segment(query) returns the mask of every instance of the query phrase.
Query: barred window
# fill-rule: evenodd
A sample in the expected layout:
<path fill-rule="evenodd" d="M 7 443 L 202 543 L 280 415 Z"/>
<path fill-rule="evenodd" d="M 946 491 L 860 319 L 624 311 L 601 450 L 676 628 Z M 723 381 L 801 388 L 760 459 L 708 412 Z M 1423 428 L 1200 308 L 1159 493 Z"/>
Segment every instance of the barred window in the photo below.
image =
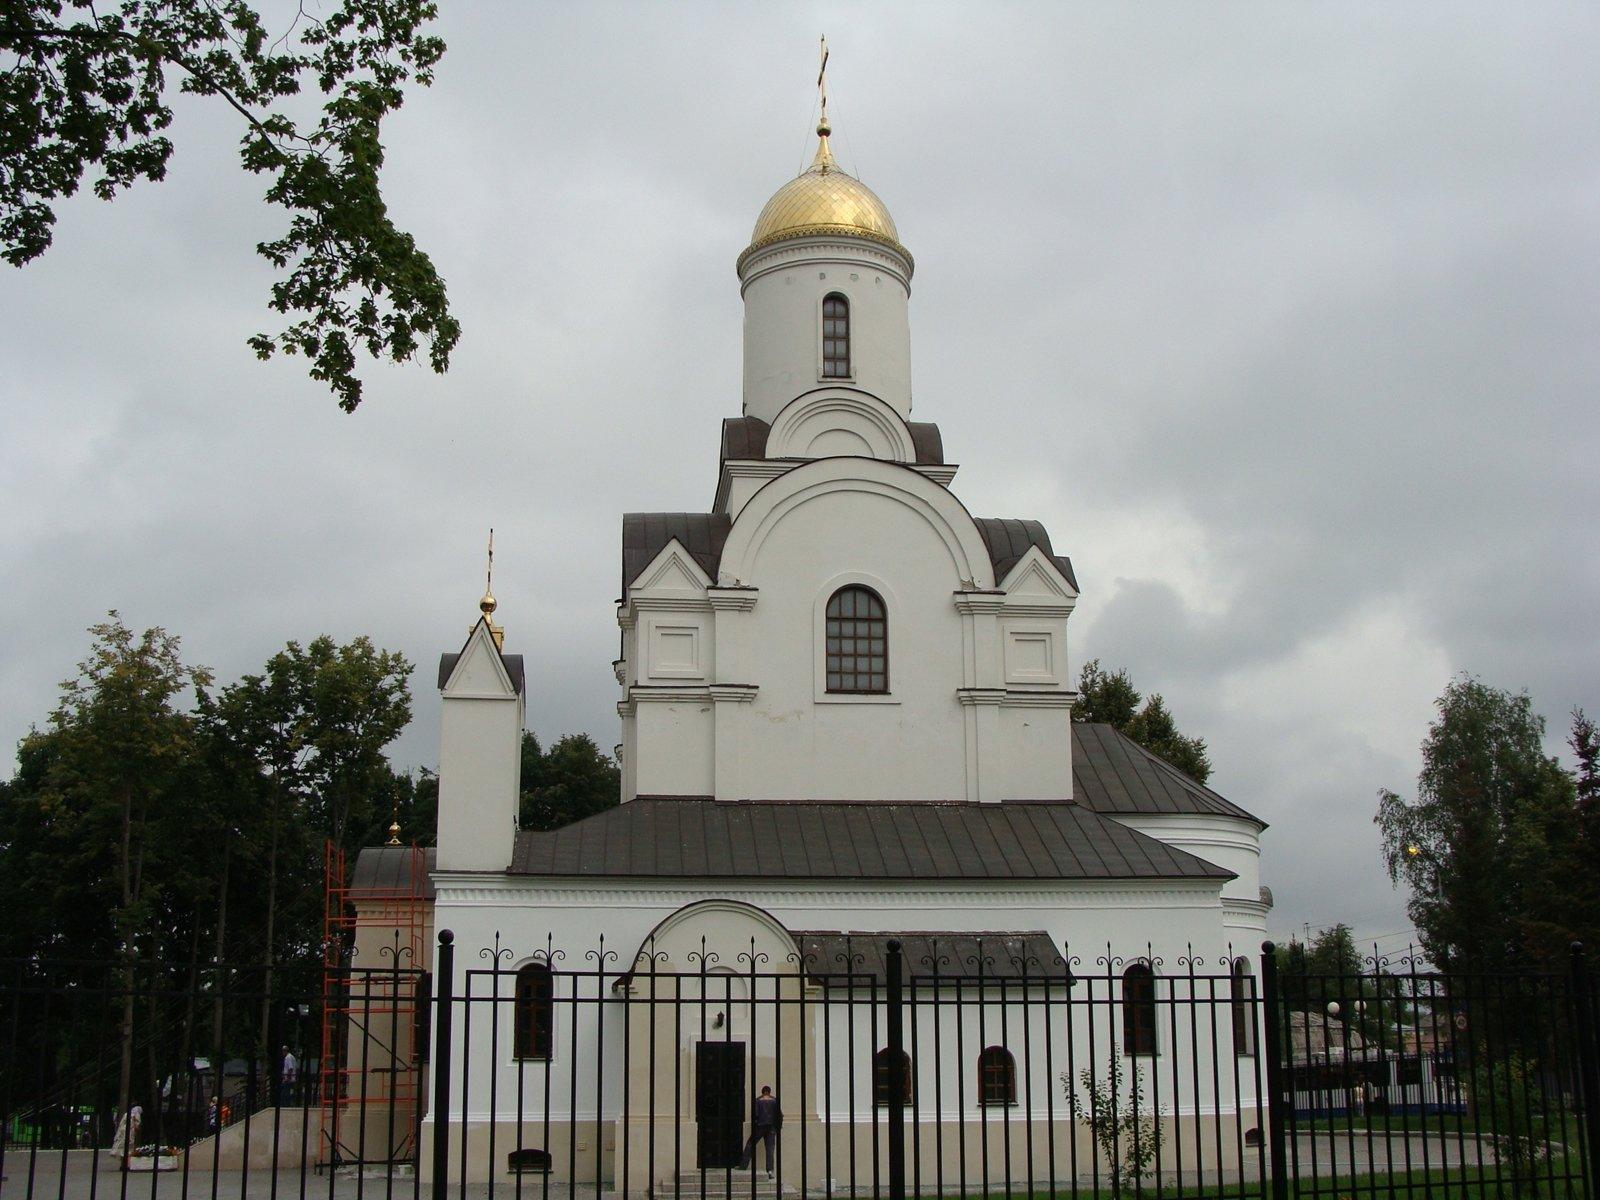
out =
<path fill-rule="evenodd" d="M 850 349 L 850 320 L 848 300 L 837 292 L 827 296 L 823 302 L 823 377 L 828 378 L 849 378 L 851 374 Z"/>
<path fill-rule="evenodd" d="M 514 1007 L 514 1056 L 519 1059 L 551 1059 L 554 1023 L 553 1002 L 553 977 L 549 967 L 541 963 L 531 963 L 518 970 L 516 977 Z"/>
<path fill-rule="evenodd" d="M 896 1066 L 896 1056 L 890 1047 L 884 1047 L 875 1053 L 873 1065 L 874 1102 L 877 1107 L 888 1107 L 891 1102 L 891 1092 Z M 912 1103 L 912 1080 L 911 1061 L 908 1053 L 901 1051 L 898 1056 L 899 1073 L 902 1081 L 902 1102 L 908 1105 Z"/>
<path fill-rule="evenodd" d="M 1239 957 L 1233 960 L 1231 972 L 1232 982 L 1231 1010 L 1233 1039 L 1236 1054 L 1240 1056 L 1254 1056 L 1256 1048 L 1255 1027 L 1253 1010 L 1255 994 L 1250 962 L 1246 957 Z"/>
<path fill-rule="evenodd" d="M 978 1063 L 979 1104 L 984 1105 L 1008 1105 L 1016 1102 L 1016 1081 L 1014 1056 L 1004 1047 L 996 1045 L 987 1047 L 981 1052 Z"/>
<path fill-rule="evenodd" d="M 1144 963 L 1134 963 L 1125 970 L 1122 977 L 1124 1052 L 1129 1055 L 1155 1055 L 1157 1051 L 1157 1014 L 1154 977 L 1151 967 Z"/>
<path fill-rule="evenodd" d="M 865 587 L 851 586 L 840 589 L 830 599 L 825 612 L 826 660 L 826 691 L 833 693 L 884 693 L 888 691 L 887 627 L 885 607 L 880 597 Z"/>

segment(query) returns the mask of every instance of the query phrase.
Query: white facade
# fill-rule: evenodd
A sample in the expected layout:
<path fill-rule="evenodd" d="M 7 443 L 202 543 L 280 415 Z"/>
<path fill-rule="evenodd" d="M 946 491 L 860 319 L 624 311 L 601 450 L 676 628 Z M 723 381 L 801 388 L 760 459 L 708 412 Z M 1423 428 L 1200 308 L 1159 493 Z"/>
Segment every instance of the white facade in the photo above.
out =
<path fill-rule="evenodd" d="M 1129 877 L 1091 878 L 1059 860 L 1017 863 L 1017 876 L 889 878 L 819 868 L 808 877 L 662 873 L 650 878 L 585 860 L 512 871 L 522 700 L 485 621 L 445 677 L 435 929 L 451 929 L 464 956 L 495 946 L 506 970 L 557 947 L 574 963 L 603 940 L 619 975 L 655 953 L 671 972 L 688 972 L 682 949 L 663 951 L 663 930 L 733 962 L 746 945 L 793 955 L 792 931 L 1039 931 L 1082 960 L 1227 963 L 1260 945 L 1267 915 L 1258 872 L 1260 821 L 1132 750 L 1121 769 L 1145 783 L 1076 795 L 1068 625 L 1080 595 L 1070 566 L 1035 522 L 976 520 L 956 493 L 935 429 L 912 423 L 908 307 L 912 264 L 878 199 L 833 166 L 824 141 L 811 172 L 816 194 L 786 227 L 768 217 L 793 184 L 770 204 L 738 269 L 745 306 L 743 415 L 725 428 L 714 511 L 703 514 L 633 514 L 626 520 L 618 682 L 623 805 L 672 798 L 754 805 L 837 803 L 1077 805 L 1140 846 L 1164 845 L 1182 853 Z M 829 601 L 846 588 L 865 588 L 882 603 L 885 685 L 844 691 L 830 647 Z M 550 1101 L 541 1120 L 585 1123 L 586 1137 L 625 1141 L 619 1097 L 638 1084 L 615 1068 Z M 479 1125 L 525 1101 L 526 1065 L 489 1060 L 489 1038 L 461 1045 L 481 1086 L 455 1115 Z M 555 1035 L 554 1057 L 583 1060 L 635 1018 L 622 997 Z M 830 296 L 848 305 L 847 373 L 824 314 Z M 1175 1094 L 1172 1113 L 1222 1121 L 1218 1097 Z M 649 846 L 620 850 L 597 823 L 593 855 L 641 855 Z M 556 834 L 521 834 L 529 847 L 552 845 Z M 504 1169 L 475 1150 L 482 1178 Z M 1254 1083 L 1229 1092 L 1229 1103 L 1254 1097 Z"/>

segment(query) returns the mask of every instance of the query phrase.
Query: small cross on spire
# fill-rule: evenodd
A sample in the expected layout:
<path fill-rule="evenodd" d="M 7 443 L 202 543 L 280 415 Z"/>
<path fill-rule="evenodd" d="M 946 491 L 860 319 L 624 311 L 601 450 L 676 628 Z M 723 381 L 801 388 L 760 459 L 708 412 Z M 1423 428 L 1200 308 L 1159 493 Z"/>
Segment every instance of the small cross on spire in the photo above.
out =
<path fill-rule="evenodd" d="M 829 55 L 826 37 L 822 36 L 820 40 L 820 55 L 819 72 L 817 81 L 820 103 L 820 118 L 819 123 L 824 129 L 828 126 L 827 109 L 826 71 Z"/>

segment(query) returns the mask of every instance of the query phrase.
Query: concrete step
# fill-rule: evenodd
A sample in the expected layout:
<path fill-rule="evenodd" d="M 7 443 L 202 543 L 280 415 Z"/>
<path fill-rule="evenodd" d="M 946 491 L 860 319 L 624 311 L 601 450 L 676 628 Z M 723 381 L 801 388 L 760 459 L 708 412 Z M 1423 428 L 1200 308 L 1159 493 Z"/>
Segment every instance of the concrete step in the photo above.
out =
<path fill-rule="evenodd" d="M 753 1176 L 749 1169 L 730 1171 L 724 1168 L 715 1168 L 704 1171 L 684 1171 L 675 1178 L 662 1178 L 655 1187 L 655 1195 L 660 1200 L 697 1200 L 703 1194 L 709 1200 L 777 1200 L 779 1193 L 775 1179 L 767 1179 L 764 1171 L 757 1169 Z M 786 1181 L 782 1191 L 783 1196 L 798 1195 L 798 1190 Z"/>

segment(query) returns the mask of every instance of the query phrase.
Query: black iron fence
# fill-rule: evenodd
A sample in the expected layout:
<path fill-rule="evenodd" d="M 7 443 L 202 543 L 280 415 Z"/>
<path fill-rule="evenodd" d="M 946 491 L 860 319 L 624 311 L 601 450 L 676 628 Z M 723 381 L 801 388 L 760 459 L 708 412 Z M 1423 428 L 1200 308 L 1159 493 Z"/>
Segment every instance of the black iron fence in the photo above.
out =
<path fill-rule="evenodd" d="M 263 969 L 141 964 L 9 964 L 0 978 L 0 1192 L 6 1197 L 166 1195 L 464 1197 L 855 1196 L 1202 1196 L 1226 1199 L 1383 1195 L 1595 1197 L 1600 1124 L 1595 987 L 1578 951 L 1564 973 L 1441 975 L 1406 957 L 1342 975 L 1280 975 L 1271 948 L 1260 956 L 1073 955 L 1031 938 L 896 941 L 840 935 L 790 953 L 649 945 L 626 964 L 601 944 L 572 960 L 551 944 L 527 955 L 497 943 L 464 956 L 444 932 L 431 964 L 391 950 L 378 966 L 331 965 L 314 985 Z"/>

